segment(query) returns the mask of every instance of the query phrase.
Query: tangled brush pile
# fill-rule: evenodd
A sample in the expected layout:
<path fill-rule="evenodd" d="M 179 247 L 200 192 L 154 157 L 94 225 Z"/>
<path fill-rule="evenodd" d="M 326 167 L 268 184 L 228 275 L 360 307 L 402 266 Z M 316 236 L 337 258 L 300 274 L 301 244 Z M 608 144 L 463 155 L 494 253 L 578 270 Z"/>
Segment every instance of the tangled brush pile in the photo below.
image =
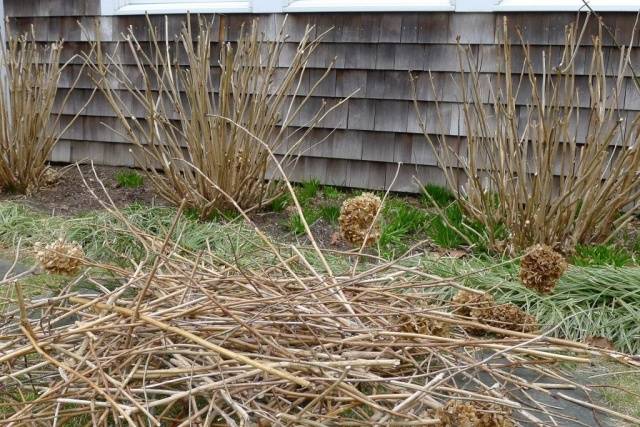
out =
<path fill-rule="evenodd" d="M 483 324 L 494 327 L 506 329 L 519 332 L 531 333 L 536 331 L 538 327 L 535 317 L 531 316 L 515 305 L 511 303 L 501 304 L 496 303 L 493 297 L 487 293 L 476 293 L 469 291 L 462 290 L 457 293 L 452 300 L 453 305 L 457 314 L 472 318 Z M 467 328 L 470 333 L 483 333 L 484 329 L 472 328 Z"/>
<path fill-rule="evenodd" d="M 375 243 L 378 239 L 380 235 L 380 225 L 379 221 L 376 217 L 381 205 L 381 201 L 379 197 L 371 193 L 366 192 L 358 196 L 345 200 L 342 205 L 339 218 L 340 229 L 343 237 L 346 241 L 354 245 L 359 246 L 363 244 L 367 245 Z"/>
<path fill-rule="evenodd" d="M 483 402 L 473 401 L 465 402 L 452 400 L 442 407 L 435 411 L 437 417 L 440 421 L 439 427 L 514 427 L 515 425 L 511 419 L 505 413 L 505 409 L 501 408 L 496 405 Z"/>
<path fill-rule="evenodd" d="M 563 256 L 546 245 L 538 244 L 527 249 L 526 255 L 522 258 L 519 275 L 522 284 L 526 287 L 542 294 L 550 293 L 555 287 L 558 281 L 567 269 L 567 262 Z"/>
<path fill-rule="evenodd" d="M 127 265 L 100 264 L 100 271 L 88 271 L 86 279 L 97 286 L 86 295 L 71 282 L 57 296 L 29 301 L 21 297 L 7 305 L 0 329 L 4 342 L 0 349 L 0 374 L 4 387 L 0 396 L 2 425 L 108 425 L 112 419 L 123 425 L 220 425 L 243 426 L 322 425 L 422 425 L 510 427 L 506 412 L 518 422 L 534 407 L 542 409 L 535 414 L 551 426 L 566 417 L 559 408 L 535 400 L 535 394 L 520 392 L 533 374 L 544 387 L 576 387 L 588 394 L 590 389 L 565 378 L 553 369 L 553 361 L 590 362 L 593 349 L 584 344 L 543 336 L 521 334 L 505 329 L 494 330 L 510 340 L 470 339 L 460 324 L 484 324 L 463 318 L 442 304 L 435 287 L 450 287 L 452 282 L 417 271 L 400 262 L 366 265 L 355 276 L 344 271 L 320 270 L 318 261 L 300 251 L 296 272 L 276 247 L 253 268 L 241 269 L 242 264 L 220 263 L 214 251 L 195 256 L 167 237 L 153 236 L 128 221 L 124 226 L 150 256 Z M 311 254 L 326 261 L 324 252 L 319 249 Z M 61 241 L 48 248 L 58 254 Z M 492 306 L 487 295 L 483 310 Z M 474 405 L 448 403 L 473 401 Z M 0 278 L 0 287 L 11 281 Z M 408 326 L 399 331 L 399 320 Z M 29 393 L 30 399 L 15 398 Z"/>
<path fill-rule="evenodd" d="M 84 259 L 84 253 L 82 248 L 78 243 L 72 242 L 65 242 L 62 238 L 56 241 L 46 245 L 40 242 L 35 243 L 35 257 L 43 269 L 50 273 L 61 274 L 73 274 L 78 270 Z"/>

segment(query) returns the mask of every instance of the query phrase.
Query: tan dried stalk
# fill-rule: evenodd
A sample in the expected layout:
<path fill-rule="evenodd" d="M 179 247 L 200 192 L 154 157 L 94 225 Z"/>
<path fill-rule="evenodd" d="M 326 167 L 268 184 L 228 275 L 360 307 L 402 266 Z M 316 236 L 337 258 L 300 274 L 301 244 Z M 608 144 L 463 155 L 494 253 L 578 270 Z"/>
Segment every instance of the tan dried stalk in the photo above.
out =
<path fill-rule="evenodd" d="M 467 214 L 486 226 L 491 244 L 498 249 L 505 238 L 512 249 L 521 250 L 533 244 L 543 243 L 565 252 L 571 252 L 576 244 L 602 242 L 614 235 L 639 209 L 633 205 L 639 194 L 640 152 L 637 145 L 640 128 L 640 115 L 625 120 L 619 107 L 630 62 L 630 47 L 611 48 L 609 62 L 616 67 L 614 77 L 607 76 L 605 54 L 602 44 L 602 23 L 595 37 L 589 60 L 586 92 L 576 85 L 576 55 L 588 21 L 567 26 L 561 62 L 554 67 L 549 55 L 543 54 L 543 75 L 535 75 L 531 50 L 520 35 L 523 63 L 513 63 L 506 17 L 503 26 L 503 39 L 498 60 L 501 71 L 490 78 L 481 75 L 476 60 L 467 48 L 460 47 L 459 93 L 461 97 L 467 141 L 462 155 L 447 142 L 444 133 L 436 138 L 428 134 L 425 122 L 421 122 L 423 132 L 434 149 L 449 186 L 458 190 L 458 199 Z M 518 105 L 517 100 L 525 89 L 528 94 L 524 105 Z"/>
<path fill-rule="evenodd" d="M 64 132 L 74 123 L 77 114 L 62 131 L 59 130 L 60 114 L 52 114 L 61 73 L 68 63 L 61 64 L 60 58 L 63 45 L 62 41 L 52 43 L 45 48 L 39 47 L 35 40 L 35 34 L 32 27 L 31 32 L 18 36 L 8 36 L 6 46 L 3 40 L 0 49 L 0 190 L 28 193 L 36 190 L 49 180 L 47 161 L 54 147 Z M 78 81 L 79 74 L 61 104 L 60 113 Z"/>
<path fill-rule="evenodd" d="M 86 58 L 96 73 L 96 82 L 126 131 L 123 136 L 135 147 L 134 156 L 147 173 L 156 190 L 167 200 L 178 206 L 184 198 L 188 208 L 196 208 L 202 217 L 229 207 L 227 200 L 210 182 L 214 183 L 245 209 L 255 208 L 282 190 L 280 182 L 264 180 L 270 161 L 268 150 L 231 123 L 239 123 L 257 137 L 267 142 L 271 151 L 277 151 L 282 144 L 288 144 L 283 162 L 295 161 L 293 153 L 317 123 L 341 103 L 328 108 L 324 103 L 303 128 L 292 128 L 314 90 L 330 71 L 325 72 L 305 96 L 298 96 L 309 59 L 316 49 L 321 36 L 314 38 L 312 26 L 307 28 L 287 69 L 278 65 L 287 39 L 281 28 L 273 41 L 269 41 L 260 33 L 257 19 L 242 31 L 237 43 L 219 43 L 220 55 L 217 61 L 213 52 L 212 25 L 201 21 L 195 35 L 190 24 L 184 25 L 174 46 L 168 40 L 168 25 L 165 20 L 164 42 L 160 41 L 156 30 L 147 18 L 150 38 L 149 51 L 139 42 L 131 30 L 125 35 L 126 47 L 134 57 L 141 79 L 133 79 L 122 65 L 116 55 L 108 54 L 98 47 L 95 59 Z M 131 95 L 133 102 L 113 86 L 115 81 Z M 137 106 L 144 111 L 144 120 L 135 119 Z M 186 58 L 186 67 L 181 65 L 178 58 Z M 214 75 L 220 70 L 219 81 Z"/>

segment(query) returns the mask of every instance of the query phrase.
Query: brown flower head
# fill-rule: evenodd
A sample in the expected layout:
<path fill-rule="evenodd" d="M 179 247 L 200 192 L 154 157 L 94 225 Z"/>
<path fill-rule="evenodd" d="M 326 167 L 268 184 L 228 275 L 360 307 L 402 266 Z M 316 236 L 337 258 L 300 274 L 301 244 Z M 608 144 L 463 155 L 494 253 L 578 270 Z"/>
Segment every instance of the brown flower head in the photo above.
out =
<path fill-rule="evenodd" d="M 512 427 L 515 425 L 502 408 L 488 403 L 480 402 L 466 402 L 451 400 L 446 405 L 436 410 L 435 416 L 440 420 L 439 427 Z"/>
<path fill-rule="evenodd" d="M 454 313 L 471 318 L 483 324 L 494 327 L 521 332 L 531 333 L 537 331 L 537 324 L 536 319 L 515 305 L 510 303 L 504 304 L 498 304 L 490 294 L 486 293 L 479 294 L 463 290 L 457 293 L 452 300 L 454 308 Z M 475 334 L 483 334 L 487 331 L 479 327 L 465 327 L 468 333 Z"/>
<path fill-rule="evenodd" d="M 45 271 L 58 274 L 72 274 L 76 272 L 82 263 L 84 257 L 84 253 L 81 246 L 76 243 L 68 243 L 60 239 L 52 243 L 45 245 L 39 242 L 35 243 L 35 257 Z"/>
<path fill-rule="evenodd" d="M 526 287 L 542 294 L 551 292 L 555 287 L 559 279 L 567 268 L 567 263 L 563 256 L 548 246 L 539 244 L 527 249 L 527 254 L 522 258 L 519 276 L 522 284 Z"/>
<path fill-rule="evenodd" d="M 495 302 L 492 296 L 487 293 L 476 293 L 465 290 L 460 290 L 452 299 L 451 301 L 454 307 L 454 312 L 459 315 L 468 317 L 472 316 L 472 311 L 485 309 L 493 306 Z"/>
<path fill-rule="evenodd" d="M 380 225 L 378 220 L 374 220 L 381 205 L 381 201 L 379 197 L 371 193 L 362 193 L 361 195 L 345 200 L 342 205 L 339 220 L 341 233 L 345 240 L 351 244 L 359 246 L 366 240 L 367 245 L 375 243 L 378 239 L 380 235 Z M 367 231 L 369 234 L 367 238 Z"/>
<path fill-rule="evenodd" d="M 419 315 L 405 314 L 400 316 L 398 322 L 400 331 L 404 332 L 435 336 L 446 337 L 450 336 L 450 328 L 448 324 L 434 319 L 429 319 Z"/>
<path fill-rule="evenodd" d="M 481 322 L 487 325 L 499 328 L 506 329 L 518 332 L 532 333 L 537 331 L 538 327 L 535 317 L 531 316 L 515 305 L 511 303 L 495 305 L 490 307 L 472 310 L 472 316 L 477 318 Z"/>

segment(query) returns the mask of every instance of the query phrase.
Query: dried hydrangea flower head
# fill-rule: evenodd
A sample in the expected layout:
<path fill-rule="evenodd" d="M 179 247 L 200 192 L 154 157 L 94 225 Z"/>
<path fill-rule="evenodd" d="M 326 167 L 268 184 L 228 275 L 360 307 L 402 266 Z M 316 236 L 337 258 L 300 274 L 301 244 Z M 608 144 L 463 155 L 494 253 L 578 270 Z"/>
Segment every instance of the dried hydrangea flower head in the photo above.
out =
<path fill-rule="evenodd" d="M 398 319 L 399 330 L 402 332 L 443 337 L 450 337 L 450 327 L 447 323 L 434 319 L 430 319 L 423 316 L 412 314 L 402 314 Z"/>
<path fill-rule="evenodd" d="M 345 200 L 342 205 L 340 213 L 339 221 L 341 233 L 344 239 L 351 244 L 359 246 L 366 240 L 366 245 L 374 244 L 380 236 L 380 224 L 378 219 L 376 219 L 376 215 L 381 206 L 381 199 L 374 194 L 365 192 L 358 196 Z"/>
<path fill-rule="evenodd" d="M 542 294 L 550 293 L 555 287 L 559 279 L 567 268 L 567 262 L 563 256 L 548 246 L 539 244 L 531 247 L 526 251 L 526 255 L 522 258 L 521 263 L 519 276 L 521 281 L 524 286 Z"/>
<path fill-rule="evenodd" d="M 78 270 L 84 259 L 84 253 L 81 246 L 77 243 L 73 242 L 69 243 L 59 239 L 52 243 L 45 245 L 39 242 L 35 243 L 35 257 L 45 271 L 58 274 L 73 274 Z"/>
<path fill-rule="evenodd" d="M 501 408 L 495 405 L 487 403 L 474 401 L 468 402 L 450 400 L 446 405 L 436 410 L 436 416 L 440 421 L 439 427 L 512 427 L 516 425 L 513 422 L 504 412 Z"/>
<path fill-rule="evenodd" d="M 499 328 L 506 329 L 518 332 L 533 333 L 537 331 L 538 327 L 536 319 L 517 306 L 511 303 L 495 305 L 485 308 L 472 310 L 472 315 L 481 322 L 487 325 Z"/>
<path fill-rule="evenodd" d="M 481 310 L 495 305 L 495 301 L 491 295 L 487 293 L 477 293 L 465 290 L 460 290 L 453 298 L 451 301 L 453 305 L 455 313 L 461 315 L 461 316 L 472 317 L 472 310 Z"/>
<path fill-rule="evenodd" d="M 471 318 L 483 324 L 494 327 L 520 332 L 532 333 L 536 331 L 538 327 L 535 317 L 531 316 L 515 305 L 510 303 L 504 304 L 498 304 L 490 294 L 486 293 L 479 294 L 464 290 L 460 290 L 453 298 L 451 302 L 454 308 L 454 313 Z M 468 332 L 474 334 L 482 334 L 486 332 L 483 328 L 464 327 Z"/>
<path fill-rule="evenodd" d="M 47 168 L 43 170 L 40 180 L 36 184 L 36 182 L 32 183 L 27 187 L 26 194 L 30 195 L 37 191 L 40 187 L 46 187 L 54 185 L 60 178 L 61 174 L 57 171 L 51 167 L 47 167 Z"/>

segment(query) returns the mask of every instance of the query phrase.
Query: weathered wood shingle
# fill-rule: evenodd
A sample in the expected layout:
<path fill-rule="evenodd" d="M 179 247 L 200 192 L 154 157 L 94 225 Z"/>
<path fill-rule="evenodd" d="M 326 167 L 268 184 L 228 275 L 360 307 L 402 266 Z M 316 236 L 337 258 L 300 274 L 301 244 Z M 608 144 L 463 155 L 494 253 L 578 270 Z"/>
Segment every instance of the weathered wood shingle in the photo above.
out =
<path fill-rule="evenodd" d="M 316 178 L 328 184 L 380 189 L 390 186 L 398 170 L 393 189 L 401 191 L 416 191 L 415 180 L 443 182 L 433 150 L 423 135 L 417 119 L 419 113 L 433 142 L 439 143 L 441 134 L 462 153 L 466 142 L 459 87 L 460 78 L 458 74 L 460 49 L 470 49 L 486 82 L 498 71 L 498 44 L 503 36 L 503 17 L 509 17 L 509 39 L 519 42 L 518 30 L 529 45 L 536 74 L 543 71 L 543 55 L 553 67 L 561 60 L 565 26 L 576 19 L 573 13 L 402 13 L 314 13 L 246 15 L 238 14 L 219 16 L 214 20 L 213 38 L 216 42 L 219 36 L 232 44 L 239 37 L 242 25 L 254 17 L 259 17 L 259 28 L 267 40 L 273 40 L 283 26 L 288 37 L 279 60 L 279 67 L 288 67 L 308 25 L 316 25 L 310 34 L 314 37 L 326 33 L 308 65 L 300 86 L 300 95 L 305 95 L 329 65 L 333 68 L 311 97 L 309 103 L 292 125 L 303 126 L 319 108 L 327 109 L 346 96 L 353 97 L 327 116 L 294 152 L 301 155 L 290 175 L 297 180 Z M 100 24 L 100 35 L 105 51 L 113 52 L 123 33 L 132 28 L 145 52 L 149 49 L 147 24 L 145 16 L 117 16 L 99 17 L 100 0 L 3 0 L 12 32 L 24 32 L 34 25 L 38 40 L 44 43 L 64 38 L 66 46 L 62 56 L 64 61 L 89 48 L 88 41 L 96 38 L 96 18 Z M 65 162 L 90 159 L 98 163 L 133 165 L 128 139 L 108 127 L 121 132 L 123 128 L 101 95 L 97 94 L 51 155 L 53 160 Z M 585 92 L 595 23 L 594 18 L 575 55 L 576 87 Z M 627 44 L 634 26 L 635 13 L 603 13 L 603 19 L 612 28 L 618 43 Z M 93 81 L 85 75 L 78 80 L 78 88 L 63 109 L 62 126 L 82 107 L 92 93 Z M 629 122 L 640 110 L 640 89 L 627 77 L 620 100 L 623 118 Z M 163 41 L 165 22 L 170 41 L 180 32 L 185 15 L 150 16 Z M 613 77 L 617 71 L 618 58 L 613 37 L 604 35 L 606 72 Z M 142 82 L 129 48 L 120 43 L 117 53 L 132 81 Z M 63 97 L 80 69 L 81 60 L 77 56 L 61 77 L 59 99 Z M 518 94 L 519 116 L 523 117 L 530 97 L 526 84 Z M 118 92 L 131 106 L 131 113 L 144 121 L 144 111 L 124 92 Z M 514 64 L 522 63 L 523 49 L 515 45 L 512 50 Z M 630 56 L 635 68 L 640 70 L 640 49 L 633 49 Z M 586 125 L 577 126 L 578 140 L 584 140 Z M 289 141 L 278 148 L 277 153 L 284 154 L 293 144 Z M 480 87 L 483 98 L 489 99 L 487 82 Z M 215 45 L 211 64 L 216 65 L 219 48 Z M 588 107 L 588 96 L 582 96 L 580 107 Z M 409 70 L 416 79 L 415 91 L 409 80 Z M 275 83 L 283 77 L 280 71 L 274 77 Z M 193 15 L 191 24 L 196 26 L 198 17 Z M 81 31 L 76 22 L 81 22 L 86 31 Z M 436 93 L 432 90 L 430 79 L 434 82 Z M 417 112 L 412 100 L 417 97 Z M 56 112 L 62 108 L 58 99 Z M 440 100 L 438 113 L 435 102 Z M 187 64 L 182 56 L 179 63 Z"/>

